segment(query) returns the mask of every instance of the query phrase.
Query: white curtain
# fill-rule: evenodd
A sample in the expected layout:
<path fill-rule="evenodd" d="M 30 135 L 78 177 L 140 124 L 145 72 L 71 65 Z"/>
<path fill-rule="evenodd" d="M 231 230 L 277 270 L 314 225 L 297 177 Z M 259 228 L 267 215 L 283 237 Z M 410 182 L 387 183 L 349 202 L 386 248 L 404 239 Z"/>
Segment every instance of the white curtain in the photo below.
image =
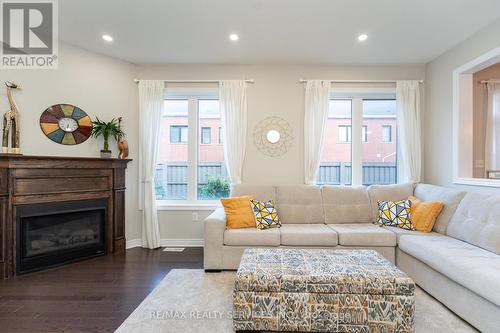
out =
<path fill-rule="evenodd" d="M 139 169 L 141 184 L 143 186 L 142 217 L 142 247 L 153 249 L 160 247 L 160 236 L 156 204 L 156 199 L 154 181 L 158 151 L 159 144 L 160 126 L 163 108 L 164 85 L 164 81 L 154 80 L 141 80 L 138 85 L 139 89 L 139 123 L 140 121 L 139 132 L 140 139 L 139 146 Z"/>
<path fill-rule="evenodd" d="M 245 154 L 246 144 L 247 116 L 247 92 L 246 94 L 247 83 L 243 80 L 224 80 L 219 82 L 219 91 L 220 107 L 222 118 L 222 125 L 224 137 L 224 150 L 226 166 L 230 180 L 232 184 L 240 184 L 242 180 L 242 171 Z"/>
<path fill-rule="evenodd" d="M 421 166 L 422 162 L 421 155 L 421 126 L 420 103 L 420 91 L 419 82 L 414 80 L 396 81 L 397 122 L 400 158 L 399 159 L 399 183 L 416 182 L 420 182 L 421 178 Z"/>
<path fill-rule="evenodd" d="M 485 162 L 486 170 L 500 170 L 500 84 L 491 82 L 487 84 L 487 101 L 486 124 L 485 147 Z"/>
<path fill-rule="evenodd" d="M 316 176 L 319 166 L 322 153 L 324 134 L 328 116 L 331 87 L 330 81 L 316 80 L 310 80 L 305 83 L 305 102 L 304 125 L 304 158 L 305 184 L 315 184 L 316 180 Z"/>

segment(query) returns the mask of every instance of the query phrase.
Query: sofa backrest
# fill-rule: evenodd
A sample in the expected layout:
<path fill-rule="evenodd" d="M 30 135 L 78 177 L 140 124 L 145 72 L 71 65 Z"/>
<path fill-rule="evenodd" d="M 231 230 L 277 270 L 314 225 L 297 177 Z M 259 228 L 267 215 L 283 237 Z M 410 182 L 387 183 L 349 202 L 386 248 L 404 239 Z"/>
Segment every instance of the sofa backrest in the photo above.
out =
<path fill-rule="evenodd" d="M 384 185 L 373 185 L 369 186 L 367 190 L 370 198 L 371 209 L 372 215 L 372 220 L 375 222 L 378 218 L 378 201 L 395 201 L 406 200 L 410 196 L 414 194 L 414 183 L 408 183 L 406 184 Z"/>
<path fill-rule="evenodd" d="M 447 235 L 466 242 L 472 244 L 500 255 L 500 196 L 496 195 L 492 196 L 483 194 L 473 193 L 467 193 L 460 202 L 448 225 L 446 232 Z"/>
<path fill-rule="evenodd" d="M 464 196 L 465 192 L 443 187 L 427 184 L 417 184 L 414 193 L 417 198 L 423 201 L 439 201 L 444 203 L 444 207 L 439 215 L 433 228 L 433 231 L 443 234 L 445 234 L 448 225 L 460 202 Z"/>
<path fill-rule="evenodd" d="M 287 186 L 277 186 L 276 195 L 277 210 L 281 220 L 284 224 L 315 223 L 325 223 L 324 213 L 322 205 L 321 192 L 321 187 L 310 185 L 289 185 Z"/>
<path fill-rule="evenodd" d="M 272 200 L 276 201 L 276 186 L 264 185 L 237 184 L 239 185 L 231 185 L 231 196 L 239 196 L 250 195 L 254 196 L 255 200 L 263 201 L 267 201 Z"/>
<path fill-rule="evenodd" d="M 325 220 L 327 224 L 350 223 L 366 223 L 372 221 L 372 216 L 369 196 L 368 195 L 367 188 L 363 186 L 356 187 L 340 186 L 322 186 L 322 197 L 325 214 Z"/>

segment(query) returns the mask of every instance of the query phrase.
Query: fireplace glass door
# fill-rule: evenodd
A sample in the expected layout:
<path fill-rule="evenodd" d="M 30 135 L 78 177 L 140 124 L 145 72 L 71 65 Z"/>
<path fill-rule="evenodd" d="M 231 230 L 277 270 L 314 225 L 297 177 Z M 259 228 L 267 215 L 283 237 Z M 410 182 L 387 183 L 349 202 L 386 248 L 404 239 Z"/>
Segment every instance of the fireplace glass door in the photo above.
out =
<path fill-rule="evenodd" d="M 105 253 L 106 200 L 87 200 L 89 201 L 56 203 L 33 205 L 26 207 L 20 207 L 16 210 L 18 223 L 17 234 L 18 238 L 17 249 L 17 273 L 36 270 L 46 267 L 87 258 Z"/>

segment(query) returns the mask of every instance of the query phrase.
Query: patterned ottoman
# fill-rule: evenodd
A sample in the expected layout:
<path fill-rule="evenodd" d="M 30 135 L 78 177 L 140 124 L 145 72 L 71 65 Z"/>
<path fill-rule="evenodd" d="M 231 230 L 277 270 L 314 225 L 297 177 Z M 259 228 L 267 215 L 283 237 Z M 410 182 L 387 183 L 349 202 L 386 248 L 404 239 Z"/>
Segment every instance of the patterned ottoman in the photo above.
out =
<path fill-rule="evenodd" d="M 273 331 L 349 332 L 414 332 L 414 281 L 375 251 L 371 250 L 276 249 L 249 249 L 244 252 L 237 274 L 233 296 L 234 310 L 233 326 L 236 331 L 254 330 Z"/>

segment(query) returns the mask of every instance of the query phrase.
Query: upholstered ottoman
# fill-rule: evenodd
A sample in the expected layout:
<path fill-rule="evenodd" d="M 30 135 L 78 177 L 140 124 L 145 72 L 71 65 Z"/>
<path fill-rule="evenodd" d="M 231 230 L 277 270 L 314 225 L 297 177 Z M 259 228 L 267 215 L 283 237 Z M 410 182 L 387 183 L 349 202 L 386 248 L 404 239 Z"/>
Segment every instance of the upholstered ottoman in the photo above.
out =
<path fill-rule="evenodd" d="M 247 249 L 244 253 L 237 274 L 233 296 L 234 310 L 233 326 L 236 331 L 258 330 L 265 331 L 355 332 L 414 332 L 414 282 L 405 274 L 373 250 L 293 249 L 273 248 L 275 249 Z"/>

